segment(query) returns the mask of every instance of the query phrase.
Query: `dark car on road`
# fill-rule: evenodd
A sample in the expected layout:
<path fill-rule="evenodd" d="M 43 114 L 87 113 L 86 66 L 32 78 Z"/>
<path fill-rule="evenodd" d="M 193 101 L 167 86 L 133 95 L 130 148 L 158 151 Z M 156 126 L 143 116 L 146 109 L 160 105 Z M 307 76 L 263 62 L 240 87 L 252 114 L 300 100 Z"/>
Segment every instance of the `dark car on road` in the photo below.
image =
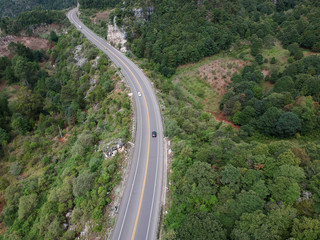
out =
<path fill-rule="evenodd" d="M 155 131 L 152 132 L 152 137 L 157 137 L 157 132 Z"/>

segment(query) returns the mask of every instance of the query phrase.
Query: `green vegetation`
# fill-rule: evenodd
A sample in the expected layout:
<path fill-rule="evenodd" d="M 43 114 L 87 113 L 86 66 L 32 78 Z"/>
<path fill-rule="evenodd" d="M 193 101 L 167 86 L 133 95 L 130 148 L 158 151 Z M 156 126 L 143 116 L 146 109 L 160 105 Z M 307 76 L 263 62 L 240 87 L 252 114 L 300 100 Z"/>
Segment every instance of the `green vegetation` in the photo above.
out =
<path fill-rule="evenodd" d="M 213 116 L 207 113 L 203 103 L 204 97 L 197 96 L 195 91 L 191 91 L 186 94 L 185 89 L 188 85 L 187 77 L 193 80 L 193 89 L 204 80 L 195 77 L 197 73 L 192 66 L 180 68 L 172 78 L 166 79 L 152 72 L 152 77 L 160 88 L 166 105 L 165 116 L 165 134 L 172 139 L 170 146 L 173 152 L 172 171 L 169 177 L 170 190 L 168 212 L 164 219 L 164 225 L 162 239 L 257 239 L 286 239 L 291 238 L 303 239 L 307 234 L 312 239 L 319 239 L 319 230 L 312 224 L 318 224 L 319 202 L 316 186 L 320 170 L 318 158 L 319 154 L 318 136 L 315 132 L 310 139 L 310 133 L 289 140 L 283 140 L 265 136 L 258 132 L 251 126 L 246 124 L 255 119 L 257 113 L 254 107 L 248 106 L 242 107 L 240 98 L 239 105 L 244 113 L 237 117 L 244 125 L 240 130 L 235 130 L 229 125 L 222 124 L 215 120 Z M 271 104 L 265 114 L 265 119 L 260 122 L 266 124 L 265 131 L 274 131 L 281 138 L 294 133 L 301 123 L 301 130 L 304 125 L 298 116 L 287 110 L 278 109 L 275 104 Z M 310 101 L 309 107 L 317 112 L 311 96 L 304 98 Z M 252 77 L 251 72 L 245 67 L 242 73 Z M 244 89 L 239 91 L 239 97 L 244 97 Z M 274 119 L 278 119 L 274 126 L 268 124 Z M 297 223 L 301 223 L 301 232 L 297 231 Z M 258 73 L 259 67 L 253 65 L 253 69 Z M 232 79 L 239 79 L 239 75 L 235 75 Z M 229 92 L 225 96 L 234 96 Z M 308 62 L 308 57 L 302 59 Z M 207 87 L 202 87 L 205 92 Z"/>
<path fill-rule="evenodd" d="M 171 194 L 170 208 L 164 220 L 164 230 L 163 239 L 216 239 L 250 239 L 318 239 L 320 235 L 318 228 L 319 199 L 315 186 L 319 172 L 319 150 L 317 143 L 319 138 L 318 119 L 319 94 L 316 82 L 319 78 L 319 56 L 312 56 L 301 59 L 301 49 L 294 45 L 288 46 L 289 53 L 285 50 L 275 52 L 270 50 L 280 46 L 276 42 L 276 46 L 267 47 L 259 44 L 252 54 L 258 56 L 260 52 L 271 60 L 271 64 L 261 63 L 261 59 L 251 58 L 252 64 L 245 67 L 241 73 L 234 75 L 228 91 L 221 100 L 220 107 L 234 122 L 241 125 L 240 130 L 235 130 L 228 126 L 216 122 L 211 116 L 206 114 L 200 103 L 196 104 L 189 98 L 176 94 L 186 87 L 184 77 L 189 72 L 181 73 L 184 69 L 178 70 L 178 74 L 169 79 L 158 77 L 161 86 L 168 82 L 171 87 L 164 95 L 166 106 L 166 135 L 170 137 L 173 154 L 172 173 L 169 178 Z M 283 57 L 288 58 L 290 53 L 296 61 L 290 64 L 284 62 L 281 67 L 273 68 L 272 64 L 283 61 Z M 261 69 L 268 66 L 272 74 L 264 80 Z M 194 218 L 195 213 L 205 219 L 205 224 L 197 224 Z M 218 226 L 214 231 L 218 234 L 212 236 L 208 226 Z M 268 80 L 276 83 L 267 88 L 263 86 Z M 280 138 L 296 136 L 296 139 L 280 140 L 273 136 Z M 197 80 L 193 77 L 195 86 Z"/>
<path fill-rule="evenodd" d="M 27 11 L 31 11 L 35 9 L 57 10 L 62 10 L 60 9 L 68 8 L 74 6 L 76 6 L 77 1 L 73 0 L 55 0 L 51 1 L 37 0 L 26 0 L 28 1 L 18 0 L 14 1 L 8 0 L 0 0 L 0 18 L 3 17 L 15 17 L 20 14 L 19 13 Z"/>
<path fill-rule="evenodd" d="M 176 0 L 162 2 L 136 3 L 127 2 L 118 5 L 110 15 L 111 21 L 116 16 L 116 23 L 125 28 L 128 34 L 128 46 L 137 57 L 142 58 L 140 66 L 150 69 L 149 76 L 154 82 L 164 102 L 165 133 L 170 139 L 173 157 L 169 179 L 170 192 L 168 207 L 168 214 L 164 216 L 162 239 L 302 239 L 318 239 L 320 235 L 317 226 L 320 200 L 317 186 L 320 178 L 318 136 L 319 106 L 318 78 L 319 56 L 303 57 L 301 46 L 318 51 L 314 46 L 319 39 L 318 32 L 312 30 L 314 45 L 306 46 L 304 37 L 306 28 L 316 28 L 319 17 L 319 5 L 313 1 L 300 2 L 292 0 L 277 1 L 276 6 L 269 1 L 221 1 L 207 2 L 191 1 L 187 3 Z M 224 57 L 224 53 L 251 62 L 239 73 L 234 75 L 225 95 L 220 99 L 205 79 L 200 79 L 198 67 L 216 58 Z M 220 108 L 229 119 L 242 127 L 238 130 L 235 126 L 223 124 L 217 121 L 211 113 L 220 111 L 217 106 L 220 100 Z M 195 62 L 202 58 L 221 51 L 225 52 L 196 64 L 180 67 L 174 75 L 177 66 L 189 62 Z M 134 16 L 132 9 L 138 6 L 142 7 L 142 17 Z M 300 29 L 296 38 L 292 38 L 290 29 Z M 304 29 L 298 26 L 302 20 L 311 25 Z M 228 50 L 231 45 L 233 50 Z"/>
<path fill-rule="evenodd" d="M 95 16 L 98 10 L 94 9 L 82 9 L 79 17 L 84 24 L 98 35 L 105 39 L 107 39 L 107 34 L 108 20 L 101 20 L 96 23 L 92 23 L 92 21 L 90 18 L 90 17 Z"/>
<path fill-rule="evenodd" d="M 237 49 L 229 55 L 237 56 L 251 62 L 240 73 L 233 76 L 227 92 L 222 98 L 220 107 L 231 121 L 242 126 L 239 130 L 216 120 L 209 109 L 214 107 L 219 99 L 205 79 L 201 79 L 197 70 L 200 66 L 216 58 L 222 57 L 222 54 L 192 65 L 180 67 L 172 77 L 168 78 L 156 73 L 158 69 L 152 55 L 149 59 L 143 59 L 141 65 L 151 70 L 149 76 L 161 91 L 160 95 L 166 107 L 164 111 L 165 121 L 165 135 L 169 137 L 172 151 L 172 172 L 169 176 L 170 195 L 161 235 L 162 239 L 302 239 L 316 239 L 320 237 L 318 227 L 319 199 L 317 186 L 320 172 L 319 161 L 318 110 L 319 95 L 317 86 L 319 63 L 319 56 L 301 57 L 301 45 L 289 45 L 284 49 L 278 39 L 277 31 L 269 30 L 260 35 L 248 34 L 248 39 L 256 44 L 251 45 L 249 49 L 245 46 Z M 249 28 L 260 26 L 259 20 L 273 21 L 273 15 L 283 15 L 290 19 L 291 11 L 282 11 L 279 6 L 270 5 L 270 16 L 262 14 L 262 4 L 259 11 L 252 10 L 253 17 L 260 16 Z M 152 40 L 148 21 L 139 26 L 143 46 Z M 287 9 L 294 7 L 287 1 L 279 1 L 279 5 Z M 163 46 L 174 48 L 169 41 L 163 37 Z M 162 34 L 172 35 L 175 31 L 163 29 Z M 166 27 L 166 19 L 156 16 L 161 23 Z M 146 47 L 140 56 L 148 57 Z M 252 2 L 252 9 L 258 9 L 257 4 Z M 317 4 L 307 2 L 309 8 Z M 268 71 L 265 79 L 262 70 Z M 293 62 L 287 61 L 291 54 Z M 161 41 L 162 37 L 157 37 L 155 41 Z M 131 50 L 136 51 L 131 44 Z M 303 7 L 297 4 L 296 8 Z M 152 17 L 150 22 L 155 21 Z"/>
<path fill-rule="evenodd" d="M 79 0 L 79 2 L 81 9 L 88 9 L 92 8 L 97 9 L 102 9 L 108 7 L 113 7 L 121 1 L 117 0 L 83 0 Z"/>
<path fill-rule="evenodd" d="M 318 51 L 319 39 L 319 28 L 318 23 L 320 18 L 319 7 L 314 1 L 281 0 L 275 5 L 270 1 L 252 1 L 238 0 L 230 2 L 217 0 L 200 2 L 194 1 L 168 0 L 170 1 L 155 1 L 147 2 L 127 1 L 119 3 L 109 16 L 111 20 L 115 19 L 117 24 L 124 27 L 127 33 L 128 46 L 137 57 L 143 57 L 149 60 L 152 69 L 157 71 L 166 76 L 170 76 L 174 73 L 177 66 L 190 62 L 196 62 L 204 57 L 213 55 L 223 50 L 227 50 L 232 44 L 238 46 L 244 40 L 250 40 L 251 54 L 258 57 L 260 62 L 260 54 L 264 47 L 271 48 L 278 37 L 286 48 L 295 43 L 302 47 Z M 301 58 L 301 52 L 294 54 L 296 60 Z M 140 7 L 141 12 L 135 15 L 135 11 Z"/>
<path fill-rule="evenodd" d="M 293 136 L 297 133 L 304 135 L 317 134 L 319 129 L 317 124 L 319 116 L 317 115 L 318 110 L 320 91 L 318 85 L 320 72 L 318 71 L 320 64 L 320 56 L 313 55 L 302 59 L 288 65 L 284 71 L 272 74 L 270 80 L 275 83 L 274 87 L 267 91 L 261 92 L 261 83 L 263 79 L 262 75 L 259 71 L 259 66 L 256 65 L 246 66 L 241 74 L 234 75 L 228 92 L 224 97 L 220 104 L 221 110 L 237 124 L 241 125 L 241 131 L 248 136 L 254 135 L 254 129 L 266 135 L 272 136 L 276 136 L 284 138 Z"/>
<path fill-rule="evenodd" d="M 54 22 L 57 23 L 63 23 L 66 21 L 66 17 L 64 12 L 60 11 L 51 11 L 39 9 L 34 9 L 36 10 L 21 13 L 15 18 L 1 18 L 0 23 L 0 28 L 4 33 L 13 34 L 17 34 L 23 29 L 27 32 L 36 25 L 43 24 L 43 23 L 48 24 L 50 24 Z"/>
<path fill-rule="evenodd" d="M 319 52 L 319 34 L 320 4 L 315 0 L 277 0 L 276 4 L 269 0 L 195 1 L 168 0 L 164 1 L 120 1 L 109 17 L 127 30 L 128 48 L 139 58 L 140 66 L 147 68 L 164 104 L 165 135 L 169 137 L 172 161 L 169 182 L 170 193 L 161 231 L 161 239 L 319 239 L 320 183 L 319 141 L 320 57 L 316 55 L 304 56 L 305 50 Z M 108 61 L 82 39 L 75 30 L 67 36 L 57 36 L 50 34 L 51 40 L 58 42 L 52 50 L 37 53 L 17 44 L 11 44 L 10 49 L 16 56 L 12 59 L 0 58 L 0 76 L 10 84 L 19 83 L 18 91 L 9 88 L 0 97 L 0 132 L 2 163 L 1 169 L 7 169 L 0 180 L 0 188 L 5 194 L 6 206 L 0 216 L 8 229 L 2 238 L 50 239 L 75 237 L 89 220 L 96 224 L 94 230 L 98 232 L 109 225 L 103 212 L 111 200 L 110 192 L 119 180 L 119 167 L 123 160 L 122 154 L 104 161 L 100 141 L 110 141 L 116 137 L 125 141 L 129 139 L 130 104 L 124 92 L 116 93 L 113 89 L 120 85 L 117 74 Z M 219 97 L 205 77 L 201 78 L 199 66 L 219 57 L 234 57 L 244 60 L 242 70 L 233 75 L 224 95 Z M 103 8 L 114 5 L 117 1 L 81 1 L 83 8 Z M 220 110 L 235 125 L 222 123 L 213 116 Z M 77 55 L 81 59 L 81 50 L 89 61 L 80 66 L 74 63 L 72 56 Z M 199 60 L 220 52 L 220 54 L 196 64 L 175 68 L 179 65 Z M 104 37 L 106 22 L 100 22 L 93 28 Z M 61 225 L 66 222 L 77 225 L 74 231 L 65 231 Z M 39 67 L 38 61 L 48 61 L 56 66 L 45 69 Z M 89 16 L 95 11 L 88 9 L 82 18 L 91 27 Z M 63 141 L 54 140 L 62 129 Z M 135 15 L 141 6 L 142 15 Z M 72 209 L 71 219 L 65 216 Z M 91 88 L 96 79 L 98 84 Z"/>
<path fill-rule="evenodd" d="M 128 33 L 129 47 L 136 56 L 145 58 L 141 65 L 151 69 L 150 77 L 161 91 L 161 96 L 165 105 L 165 135 L 171 138 L 171 148 L 173 152 L 172 171 L 169 178 L 170 194 L 168 214 L 164 219 L 164 239 L 290 239 L 318 239 L 320 235 L 316 225 L 320 223 L 317 216 L 320 210 L 317 185 L 320 170 L 318 158 L 319 154 L 318 141 L 318 108 L 319 102 L 318 83 L 319 56 L 303 57 L 301 47 L 317 49 L 310 45 L 305 45 L 304 29 L 300 28 L 297 40 L 286 43 L 284 37 L 291 39 L 289 29 L 283 30 L 290 23 L 290 29 L 299 28 L 297 20 L 302 19 L 309 22 L 311 29 L 317 26 L 315 19 L 319 19 L 319 5 L 313 1 L 305 1 L 299 4 L 295 1 L 277 1 L 277 5 L 267 2 L 241 1 L 212 3 L 215 9 L 210 9 L 209 3 L 171 1 L 144 4 L 144 9 L 155 6 L 155 11 L 150 19 L 144 10 L 144 19 L 137 21 L 130 10 L 130 3 L 126 2 L 126 6 L 119 5 L 110 16 L 111 20 L 115 16 L 118 25 L 129 26 Z M 168 76 L 173 74 L 177 65 L 188 62 L 193 62 L 203 57 L 228 48 L 232 42 L 237 51 L 230 54 L 253 62 L 239 74 L 234 75 L 226 93 L 219 106 L 230 119 L 241 126 L 240 130 L 235 130 L 230 126 L 219 123 L 208 113 L 217 103 L 216 95 L 204 80 L 199 78 L 196 68 L 198 64 L 188 67 L 178 68 L 178 73 L 169 78 L 157 75 L 154 70 Z M 202 41 L 211 41 L 215 44 L 214 52 L 207 44 L 205 50 L 201 48 Z M 250 48 L 242 45 L 242 39 L 250 40 Z M 213 33 L 209 32 L 213 23 L 213 28 L 221 28 Z M 311 39 L 319 39 L 318 31 L 311 31 L 317 36 Z M 243 13 L 235 16 L 231 9 L 237 9 L 237 13 Z M 262 73 L 263 68 L 267 74 L 266 79 Z M 218 31 L 219 40 L 214 39 Z M 182 26 L 179 22 L 189 22 Z"/>
<path fill-rule="evenodd" d="M 107 208 L 115 194 L 113 190 L 121 179 L 120 169 L 124 164 L 124 153 L 119 153 L 113 157 L 104 158 L 109 151 L 108 144 L 118 138 L 124 143 L 131 139 L 131 107 L 126 88 L 121 81 L 119 72 L 104 55 L 95 48 L 76 30 L 70 27 L 67 34 L 57 35 L 53 33 L 49 35 L 55 43 L 53 48 L 46 51 L 34 51 L 19 43 L 11 43 L 9 48 L 13 58 L 0 57 L 0 73 L 1 81 L 6 81 L 7 86 L 0 92 L 0 167 L 1 171 L 0 190 L 4 195 L 5 205 L 0 217 L 6 228 L 0 239 L 72 239 L 84 229 L 85 225 L 90 226 L 90 233 L 94 232 L 95 236 L 105 236 L 105 230 L 112 225 Z"/>

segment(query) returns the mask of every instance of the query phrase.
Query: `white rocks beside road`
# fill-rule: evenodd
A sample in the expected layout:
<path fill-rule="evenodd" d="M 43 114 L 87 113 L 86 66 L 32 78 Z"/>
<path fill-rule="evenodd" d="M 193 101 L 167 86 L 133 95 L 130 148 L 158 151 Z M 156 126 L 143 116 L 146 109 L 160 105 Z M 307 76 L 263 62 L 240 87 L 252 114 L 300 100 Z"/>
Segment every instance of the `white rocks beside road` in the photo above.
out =
<path fill-rule="evenodd" d="M 107 38 L 107 42 L 109 43 L 118 49 L 122 52 L 127 52 L 127 50 L 125 45 L 127 41 L 126 39 L 126 35 L 123 29 L 119 28 L 116 24 L 115 19 L 116 19 L 115 17 L 112 24 L 109 23 L 108 25 Z M 118 47 L 119 45 L 120 47 L 120 48 Z"/>

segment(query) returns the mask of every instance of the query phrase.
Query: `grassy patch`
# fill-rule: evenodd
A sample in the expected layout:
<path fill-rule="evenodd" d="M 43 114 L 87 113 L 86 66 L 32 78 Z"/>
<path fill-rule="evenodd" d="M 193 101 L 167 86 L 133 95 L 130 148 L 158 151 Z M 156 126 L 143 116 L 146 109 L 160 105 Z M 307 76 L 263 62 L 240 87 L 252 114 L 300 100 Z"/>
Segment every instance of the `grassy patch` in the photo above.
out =
<path fill-rule="evenodd" d="M 268 92 L 273 88 L 274 84 L 270 83 L 272 82 L 266 81 L 262 81 L 260 84 L 261 87 L 263 92 L 265 93 Z"/>
<path fill-rule="evenodd" d="M 20 87 L 16 85 L 12 85 L 14 86 L 7 86 L 1 90 L 4 93 L 8 96 L 8 99 L 9 105 L 8 105 L 10 110 L 12 111 L 14 107 L 14 103 L 17 98 L 17 89 Z"/>
<path fill-rule="evenodd" d="M 222 90 L 219 86 L 214 87 L 210 84 L 215 81 L 221 81 L 226 82 L 230 81 L 231 74 L 226 78 L 222 78 L 220 71 L 231 72 L 232 71 L 241 69 L 237 62 L 238 60 L 229 56 L 229 55 L 225 53 L 222 53 L 206 58 L 196 63 L 193 63 L 181 66 L 178 68 L 174 76 L 171 78 L 174 84 L 178 84 L 182 91 L 183 95 L 186 99 L 192 99 L 198 104 L 197 106 L 201 105 L 206 112 L 215 113 L 219 111 L 219 103 L 223 95 L 218 93 Z M 204 76 L 200 77 L 199 69 L 204 69 L 202 68 L 206 68 L 210 69 L 206 72 L 211 76 Z M 218 76 L 219 79 L 213 79 Z M 219 68 L 218 70 L 213 69 L 215 68 Z"/>
<path fill-rule="evenodd" d="M 82 9 L 81 12 L 80 18 L 83 23 L 89 28 L 91 29 L 97 34 L 101 37 L 105 39 L 107 38 L 108 24 L 109 20 L 109 16 L 110 10 L 103 11 L 103 12 L 96 10 L 92 9 L 88 10 L 89 9 Z"/>
<path fill-rule="evenodd" d="M 263 67 L 267 69 L 271 69 L 273 65 L 279 66 L 281 71 L 282 70 L 288 65 L 288 62 L 287 61 L 290 56 L 289 51 L 283 48 L 280 42 L 276 42 L 274 47 L 273 47 L 270 49 L 264 49 L 262 52 L 263 57 L 268 59 L 268 63 L 263 64 Z M 276 63 L 274 64 L 270 64 L 270 62 L 272 58 L 275 58 L 276 59 Z"/>

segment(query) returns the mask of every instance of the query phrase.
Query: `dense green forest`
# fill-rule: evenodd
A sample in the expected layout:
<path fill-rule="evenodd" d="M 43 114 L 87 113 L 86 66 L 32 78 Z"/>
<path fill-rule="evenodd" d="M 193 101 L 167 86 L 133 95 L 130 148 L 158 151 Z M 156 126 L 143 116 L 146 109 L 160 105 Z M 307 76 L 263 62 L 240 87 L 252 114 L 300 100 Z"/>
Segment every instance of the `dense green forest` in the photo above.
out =
<path fill-rule="evenodd" d="M 270 1 L 172 1 L 151 1 L 141 6 L 145 14 L 143 18 L 135 16 L 132 9 L 138 5 L 127 1 L 118 5 L 110 15 L 111 20 L 116 17 L 116 23 L 126 29 L 129 42 L 128 46 L 134 54 L 142 60 L 141 65 L 151 70 L 150 78 L 161 91 L 161 97 L 165 103 L 165 135 L 169 137 L 173 156 L 169 184 L 170 188 L 168 212 L 165 216 L 161 239 L 320 239 L 320 232 L 318 215 L 320 211 L 319 188 L 320 165 L 319 160 L 319 81 L 320 57 L 315 55 L 304 56 L 308 51 L 319 52 L 320 34 L 320 4 L 316 1 L 297 1 L 292 0 L 277 1 L 277 5 Z M 233 76 L 227 92 L 221 99 L 220 110 L 233 122 L 241 126 L 239 130 L 216 120 L 212 115 L 207 112 L 203 104 L 212 94 L 212 88 L 194 72 L 194 76 L 183 68 L 175 75 L 177 65 L 194 62 L 222 51 L 227 54 L 244 60 L 248 63 L 241 72 Z M 282 50 L 270 58 L 269 53 L 277 45 Z M 288 51 L 289 57 L 280 55 Z M 267 68 L 267 76 L 261 72 Z M 148 11 L 153 8 L 154 12 L 150 15 Z"/>
<path fill-rule="evenodd" d="M 263 76 L 259 68 L 253 64 L 244 68 L 243 73 L 232 76 L 232 84 L 229 85 L 230 89 L 224 96 L 220 105 L 226 115 L 230 116 L 235 123 L 241 125 L 241 130 L 250 137 L 256 129 L 264 135 L 286 138 L 293 136 L 297 133 L 307 136 L 311 135 L 318 136 L 319 132 L 319 114 L 320 80 L 319 76 L 320 72 L 320 57 L 316 55 L 312 55 L 301 59 L 289 65 L 284 71 L 279 73 L 275 72 L 268 78 L 275 85 L 267 92 L 263 92 L 259 84 L 263 81 Z"/>
<path fill-rule="evenodd" d="M 279 0 L 275 2 L 267 0 L 247 1 L 243 0 L 225 1 L 193 1 L 169 0 L 141 2 L 127 1 L 119 4 L 110 14 L 110 20 L 116 19 L 116 23 L 127 31 L 128 48 L 139 58 L 139 65 L 148 69 L 150 78 L 158 89 L 166 107 L 163 113 L 165 121 L 165 134 L 169 139 L 172 152 L 171 172 L 168 179 L 169 188 L 167 212 L 163 217 L 163 224 L 160 236 L 164 240 L 183 239 L 232 239 L 236 240 L 251 239 L 320 239 L 320 221 L 318 215 L 320 211 L 319 182 L 320 177 L 319 116 L 319 81 L 320 57 L 314 54 L 320 50 L 320 5 L 318 1 Z M 222 51 L 215 59 L 231 57 L 245 61 L 245 67 L 232 77 L 225 94 L 219 98 L 205 79 L 200 78 L 197 67 L 182 66 L 175 74 L 177 65 L 194 62 Z M 207 108 L 216 103 L 228 119 L 240 127 L 224 124 L 216 119 Z M 133 9 L 141 7 L 144 16 L 135 16 Z"/>
<path fill-rule="evenodd" d="M 173 151 L 172 170 L 169 179 L 170 192 L 168 213 L 164 218 L 164 230 L 163 239 L 296 239 L 319 239 L 320 233 L 318 215 L 320 211 L 319 190 L 320 163 L 319 132 L 318 126 L 319 116 L 317 88 L 312 88 L 310 84 L 317 81 L 318 77 L 315 70 L 320 58 L 316 56 L 309 56 L 288 65 L 284 72 L 276 75 L 274 87 L 264 93 L 262 86 L 265 81 L 257 63 L 253 62 L 239 74 L 233 76 L 229 91 L 224 95 L 220 106 L 233 117 L 234 121 L 243 124 L 239 130 L 216 120 L 204 107 L 204 101 L 210 97 L 211 86 L 199 77 L 196 70 L 192 73 L 183 68 L 169 79 L 153 74 L 157 86 L 161 88 L 166 107 L 165 113 L 165 135 L 171 139 L 170 147 Z M 298 86 L 298 80 L 301 85 L 296 92 L 289 92 Z M 289 77 L 290 84 L 282 84 Z M 315 91 L 307 93 L 311 88 Z M 233 100 L 233 107 L 229 108 Z M 287 140 L 281 139 L 291 137 Z"/>
<path fill-rule="evenodd" d="M 94 236 L 104 236 L 106 229 L 114 224 L 108 214 L 112 214 L 111 206 L 107 207 L 115 197 L 113 189 L 121 179 L 120 167 L 124 165 L 124 153 L 119 153 L 114 157 L 104 158 L 110 149 L 108 144 L 118 138 L 124 143 L 131 139 L 131 106 L 127 91 L 118 71 L 105 56 L 92 45 L 73 27 L 69 27 L 66 34 L 58 35 L 53 32 L 49 35 L 54 46 L 46 51 L 34 51 L 19 43 L 10 43 L 9 48 L 13 58 L 0 57 L 0 79 L 7 83 L 0 93 L 0 192 L 5 194 L 0 200 L 4 206 L 0 218 L 6 229 L 0 239 L 74 239 L 87 225 Z"/>
<path fill-rule="evenodd" d="M 40 7 L 41 8 L 49 10 L 60 10 L 66 8 L 73 7 L 71 6 L 76 6 L 77 1 L 75 0 L 49 0 L 51 1 L 45 0 L 18 0 L 14 1 L 10 0 L 0 0 L 0 18 L 3 17 L 16 17 L 19 13 L 27 11 L 30 11 Z"/>
<path fill-rule="evenodd" d="M 13 18 L 1 18 L 0 23 L 0 28 L 4 33 L 9 34 L 18 34 L 21 30 L 25 30 L 26 33 L 31 33 L 33 28 L 38 25 L 41 24 L 50 24 L 54 22 L 55 23 L 61 24 L 65 22 L 66 18 L 65 13 L 64 13 L 60 11 L 53 11 L 39 9 L 35 9 L 35 10 L 24 12 L 19 14 L 17 17 Z"/>
<path fill-rule="evenodd" d="M 166 76 L 172 75 L 178 65 L 197 61 L 203 57 L 210 56 L 223 50 L 229 49 L 230 45 L 240 39 L 251 39 L 253 35 L 257 34 L 257 41 L 252 43 L 259 46 L 260 41 L 267 40 L 269 35 L 279 38 L 285 47 L 295 42 L 302 47 L 319 51 L 320 22 L 319 2 L 310 0 L 301 1 L 291 0 L 278 0 L 276 5 L 270 0 L 263 0 L 249 1 L 245 0 L 223 1 L 219 0 L 209 1 L 198 1 L 169 0 L 165 1 L 151 1 L 140 4 L 144 13 L 144 18 L 137 20 L 133 13 L 132 9 L 137 7 L 136 1 L 127 1 L 118 5 L 110 17 L 116 16 L 117 25 L 125 25 L 130 48 L 136 56 L 146 58 L 152 62 L 153 68 Z M 154 13 L 148 14 L 150 8 L 154 9 Z"/>
<path fill-rule="evenodd" d="M 79 0 L 80 8 L 83 9 L 101 9 L 109 7 L 113 7 L 121 1 L 117 0 L 84 0 Z"/>
<path fill-rule="evenodd" d="M 138 59 L 140 66 L 146 68 L 164 104 L 165 135 L 169 138 L 172 151 L 168 184 L 170 190 L 160 235 L 164 240 L 183 239 L 226 239 L 239 240 L 320 239 L 320 191 L 319 103 L 320 97 L 320 56 L 315 54 L 320 51 L 320 5 L 318 0 L 269 0 L 197 1 L 165 0 L 167 1 L 81 2 L 84 8 L 104 8 L 119 3 L 109 16 L 127 31 L 128 46 Z M 0 57 L 0 77 L 7 80 L 8 85 L 19 85 L 18 93 L 0 94 L 1 171 L 0 188 L 5 194 L 6 205 L 0 217 L 8 229 L 2 239 L 52 239 L 56 238 L 73 239 L 89 219 L 97 223 L 94 231 L 100 232 L 105 221 L 104 208 L 110 201 L 110 192 L 119 180 L 118 170 L 123 158 L 122 154 L 105 162 L 96 146 L 103 140 L 108 141 L 115 137 L 128 141 L 131 109 L 123 87 L 119 94 L 112 91 L 119 82 L 116 69 L 75 31 L 69 30 L 69 35 L 51 36 L 56 46 L 47 52 L 33 51 L 18 44 L 11 44 L 10 49 L 15 56 L 11 59 Z M 205 78 L 199 77 L 197 64 L 176 68 L 180 65 L 196 61 L 219 53 L 216 58 L 232 57 L 245 62 L 243 69 L 233 75 L 224 95 L 219 98 Z M 206 107 L 218 103 L 220 110 L 234 125 L 221 123 Z M 73 62 L 75 47 L 82 45 L 83 53 L 89 61 L 80 67 Z M 92 92 L 85 98 L 84 93 L 88 91 L 93 76 L 100 80 Z M 68 140 L 63 144 L 52 139 L 59 134 L 59 128 Z M 74 224 L 80 218 L 74 231 L 64 231 L 62 223 Z M 143 12 L 143 17 L 136 17 L 133 8 L 140 8 Z M 56 67 L 45 70 L 40 62 L 47 62 Z M 65 215 L 73 208 L 72 218 L 68 219 Z M 105 28 L 105 24 L 100 24 L 99 28 Z"/>

